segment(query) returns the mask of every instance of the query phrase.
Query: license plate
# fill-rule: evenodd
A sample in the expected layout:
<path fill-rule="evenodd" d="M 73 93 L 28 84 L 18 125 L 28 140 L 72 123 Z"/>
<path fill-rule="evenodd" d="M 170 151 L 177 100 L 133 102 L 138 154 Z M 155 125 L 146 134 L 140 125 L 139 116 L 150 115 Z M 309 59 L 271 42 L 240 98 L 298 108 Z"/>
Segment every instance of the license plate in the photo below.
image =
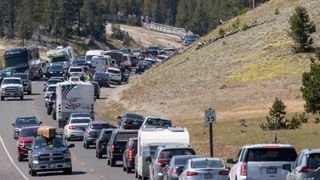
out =
<path fill-rule="evenodd" d="M 267 174 L 277 174 L 277 168 L 271 167 L 269 168 L 267 168 L 266 171 Z"/>
<path fill-rule="evenodd" d="M 210 173 L 206 173 L 205 175 L 204 173 L 204 178 L 207 179 L 211 179 L 212 178 L 212 174 Z"/>
<path fill-rule="evenodd" d="M 50 164 L 49 167 L 50 168 L 55 168 L 55 165 L 54 164 Z"/>
<path fill-rule="evenodd" d="M 134 120 L 133 125 L 137 125 L 139 123 L 135 121 Z"/>

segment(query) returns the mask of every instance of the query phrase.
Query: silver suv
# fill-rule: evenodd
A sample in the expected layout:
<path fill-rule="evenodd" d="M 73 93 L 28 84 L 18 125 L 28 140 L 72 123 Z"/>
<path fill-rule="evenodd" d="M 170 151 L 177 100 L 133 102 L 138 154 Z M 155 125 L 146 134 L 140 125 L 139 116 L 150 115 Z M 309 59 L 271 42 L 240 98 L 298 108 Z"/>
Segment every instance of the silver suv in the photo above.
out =
<path fill-rule="evenodd" d="M 237 160 L 228 159 L 227 162 L 235 165 L 231 168 L 229 176 L 230 180 L 246 180 L 250 179 L 269 180 L 282 180 L 286 178 L 288 171 L 283 169 L 282 166 L 285 164 L 293 164 L 296 159 L 297 155 L 296 151 L 292 145 L 284 144 L 257 144 L 253 145 L 247 145 L 241 148 L 238 154 Z"/>
<path fill-rule="evenodd" d="M 290 171 L 287 175 L 287 180 L 319 180 L 320 178 L 320 149 L 303 149 L 300 154 L 296 160 L 293 166 L 291 164 L 287 164 L 283 165 L 283 169 Z"/>
<path fill-rule="evenodd" d="M 8 97 L 19 97 L 21 101 L 22 99 L 23 101 L 24 94 L 23 85 L 21 79 L 22 78 L 11 77 L 8 77 L 4 78 L 1 84 L 1 101 Z"/>

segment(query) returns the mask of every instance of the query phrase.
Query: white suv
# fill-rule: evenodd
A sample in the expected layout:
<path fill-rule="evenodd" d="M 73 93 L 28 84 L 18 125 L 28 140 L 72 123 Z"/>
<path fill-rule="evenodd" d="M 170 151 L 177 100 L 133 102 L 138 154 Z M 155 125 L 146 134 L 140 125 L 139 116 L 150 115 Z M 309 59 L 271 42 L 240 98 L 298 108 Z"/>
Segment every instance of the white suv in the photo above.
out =
<path fill-rule="evenodd" d="M 285 164 L 293 164 L 296 159 L 297 155 L 296 151 L 292 145 L 284 144 L 257 144 L 255 145 L 247 145 L 241 148 L 238 154 L 237 160 L 229 159 L 228 158 L 227 162 L 235 165 L 231 168 L 229 176 L 230 180 L 284 180 L 288 172 L 281 167 Z"/>

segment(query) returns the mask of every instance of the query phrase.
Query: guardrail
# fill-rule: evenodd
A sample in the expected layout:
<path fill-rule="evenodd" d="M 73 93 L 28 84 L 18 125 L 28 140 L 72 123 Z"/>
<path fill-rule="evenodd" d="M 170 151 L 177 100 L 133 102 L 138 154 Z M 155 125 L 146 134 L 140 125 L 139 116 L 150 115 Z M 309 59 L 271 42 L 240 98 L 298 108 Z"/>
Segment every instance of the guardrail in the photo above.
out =
<path fill-rule="evenodd" d="M 182 38 L 186 36 L 188 34 L 192 34 L 192 32 L 188 32 L 183 28 L 179 28 L 162 24 L 155 23 L 151 22 L 151 23 L 142 22 L 142 25 L 144 28 L 156 31 L 169 34 L 176 35 Z"/>

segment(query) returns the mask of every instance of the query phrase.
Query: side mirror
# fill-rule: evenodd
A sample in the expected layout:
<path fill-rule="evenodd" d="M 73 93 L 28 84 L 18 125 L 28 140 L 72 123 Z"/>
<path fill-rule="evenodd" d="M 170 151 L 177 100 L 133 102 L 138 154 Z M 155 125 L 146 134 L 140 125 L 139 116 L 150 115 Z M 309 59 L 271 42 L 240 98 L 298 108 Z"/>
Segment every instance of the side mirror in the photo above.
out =
<path fill-rule="evenodd" d="M 72 148 L 75 147 L 75 144 L 70 144 L 69 143 L 68 148 Z"/>
<path fill-rule="evenodd" d="M 282 169 L 286 170 L 290 172 L 291 172 L 291 164 L 284 164 L 282 167 Z"/>
<path fill-rule="evenodd" d="M 15 126 L 15 123 L 12 123 L 12 126 Z"/>
<path fill-rule="evenodd" d="M 145 161 L 146 162 L 150 162 L 150 164 L 152 160 L 150 156 L 146 158 Z"/>
<path fill-rule="evenodd" d="M 121 119 L 122 117 L 121 116 L 117 116 L 117 119 Z"/>
<path fill-rule="evenodd" d="M 39 125 L 43 124 L 42 120 L 41 122 L 40 120 Z"/>
<path fill-rule="evenodd" d="M 227 159 L 227 163 L 230 164 L 236 164 L 236 161 L 232 159 Z"/>

